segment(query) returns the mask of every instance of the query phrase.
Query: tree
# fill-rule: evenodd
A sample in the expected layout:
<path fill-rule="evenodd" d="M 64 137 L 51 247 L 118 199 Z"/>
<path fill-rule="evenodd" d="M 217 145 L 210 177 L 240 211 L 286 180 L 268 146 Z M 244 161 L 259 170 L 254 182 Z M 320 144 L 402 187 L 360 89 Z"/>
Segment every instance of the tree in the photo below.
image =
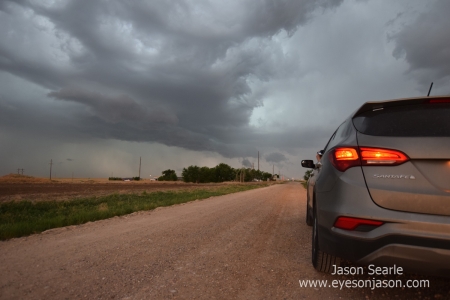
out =
<path fill-rule="evenodd" d="M 312 169 L 308 170 L 307 170 L 304 175 L 303 177 L 306 181 L 310 178 L 313 171 Z"/>
<path fill-rule="evenodd" d="M 185 182 L 194 182 L 198 183 L 200 178 L 200 168 L 197 166 L 190 166 L 187 168 L 183 168 L 182 175 L 184 183 Z"/>
<path fill-rule="evenodd" d="M 261 178 L 263 181 L 272 180 L 272 174 L 268 172 L 263 172 L 262 174 L 262 178 Z"/>
<path fill-rule="evenodd" d="M 236 180 L 239 174 L 243 171 L 244 181 L 247 182 L 252 181 L 256 179 L 265 181 L 272 178 L 271 173 L 265 172 L 259 170 L 255 170 L 250 168 L 244 169 L 235 169 L 225 163 L 221 163 L 213 168 L 206 167 L 190 166 L 188 168 L 184 168 L 182 172 L 183 180 L 186 182 L 207 183 L 212 182 L 218 182 L 231 181 Z"/>
<path fill-rule="evenodd" d="M 178 178 L 175 171 L 170 169 L 163 171 L 162 174 L 164 176 L 160 176 L 158 179 L 158 181 L 177 181 L 178 179 Z"/>
<path fill-rule="evenodd" d="M 236 175 L 236 171 L 230 166 L 224 163 L 221 163 L 215 167 L 213 171 L 214 173 L 214 182 L 232 181 Z"/>
<path fill-rule="evenodd" d="M 185 182 L 190 182 L 203 183 L 216 182 L 231 181 L 235 179 L 236 174 L 236 170 L 226 164 L 222 163 L 215 167 L 211 168 L 204 166 L 205 167 L 191 166 L 183 169 L 182 175 Z"/>
<path fill-rule="evenodd" d="M 209 168 L 205 166 L 206 167 L 201 167 L 199 171 L 199 175 L 198 182 L 202 183 L 206 183 L 214 181 L 213 171 L 215 170 Z"/>

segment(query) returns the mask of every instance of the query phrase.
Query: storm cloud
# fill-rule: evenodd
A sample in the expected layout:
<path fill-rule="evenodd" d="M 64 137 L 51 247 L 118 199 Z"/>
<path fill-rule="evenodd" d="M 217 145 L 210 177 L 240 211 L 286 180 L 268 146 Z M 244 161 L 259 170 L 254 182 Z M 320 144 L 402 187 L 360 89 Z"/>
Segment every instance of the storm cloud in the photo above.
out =
<path fill-rule="evenodd" d="M 408 73 L 416 79 L 424 88 L 429 87 L 430 82 L 434 81 L 436 87 L 448 93 L 450 92 L 449 84 L 450 78 L 450 40 L 448 37 L 448 28 L 450 28 L 450 19 L 448 16 L 450 9 L 450 1 L 440 0 L 429 3 L 429 10 L 419 14 L 415 20 L 391 36 L 391 39 L 395 41 L 396 46 L 392 54 L 399 59 L 405 59 L 409 65 Z M 403 20 L 400 14 L 398 21 Z"/>
<path fill-rule="evenodd" d="M 267 162 L 280 163 L 286 161 L 287 161 L 287 159 L 285 155 L 281 153 L 275 152 L 276 153 L 271 153 L 265 156 L 265 158 Z"/>
<path fill-rule="evenodd" d="M 242 159 L 242 163 L 241 161 L 242 166 L 249 168 L 253 167 L 253 164 L 246 158 Z"/>
<path fill-rule="evenodd" d="M 7 173 L 23 164 L 28 171 L 36 160 L 36 170 L 46 170 L 49 158 L 59 162 L 71 156 L 83 170 L 104 176 L 114 170 L 132 170 L 141 154 L 156 170 L 147 172 L 156 175 L 169 168 L 178 170 L 193 164 L 213 166 L 223 161 L 236 167 L 244 164 L 249 167 L 259 152 L 266 154 L 260 162 L 262 170 L 289 163 L 289 172 L 301 176 L 300 159 L 314 159 L 314 153 L 322 148 L 341 121 L 366 101 L 380 100 L 425 95 L 431 81 L 435 82 L 432 93 L 448 94 L 450 41 L 447 37 L 449 1 L 402 0 L 386 4 L 378 1 L 290 0 L 173 1 L 100 1 L 78 0 L 52 1 L 0 1 L 0 156 L 15 158 L 0 163 L 0 171 Z M 31 155 L 17 149 L 38 149 Z"/>
<path fill-rule="evenodd" d="M 138 103 L 131 98 L 125 95 L 121 95 L 114 97 L 88 92 L 84 90 L 75 88 L 64 88 L 56 92 L 51 92 L 47 95 L 56 99 L 71 101 L 83 104 L 90 108 L 91 112 L 95 115 L 99 116 L 101 119 L 109 123 L 117 123 L 121 122 L 132 123 L 138 122 L 139 123 L 167 123 L 176 124 L 178 120 L 177 120 L 176 116 L 168 114 L 158 109 L 151 111 L 144 106 Z"/>
<path fill-rule="evenodd" d="M 253 91 L 250 82 L 265 82 L 280 75 L 278 65 L 285 65 L 285 71 L 291 69 L 280 46 L 270 41 L 272 37 L 282 31 L 292 36 L 299 26 L 308 22 L 315 10 L 338 6 L 340 1 L 265 1 L 232 1 L 226 4 L 216 3 L 193 3 L 189 1 L 129 2 L 114 1 L 107 5 L 94 1 L 68 1 L 49 5 L 28 1 L 17 2 L 7 1 L 2 5 L 2 38 L 4 42 L 0 44 L 0 68 L 50 90 L 48 96 L 55 99 L 75 102 L 85 106 L 89 115 L 80 115 L 80 119 L 92 117 L 88 122 L 83 121 L 84 131 L 96 136 L 134 141 L 156 142 L 196 150 L 216 151 L 228 157 L 247 155 L 256 147 L 232 146 L 243 142 L 235 136 L 229 135 L 229 131 L 244 131 L 252 135 L 252 130 L 248 125 L 253 109 L 263 105 L 263 94 Z M 33 51 L 27 50 L 32 43 Z"/>

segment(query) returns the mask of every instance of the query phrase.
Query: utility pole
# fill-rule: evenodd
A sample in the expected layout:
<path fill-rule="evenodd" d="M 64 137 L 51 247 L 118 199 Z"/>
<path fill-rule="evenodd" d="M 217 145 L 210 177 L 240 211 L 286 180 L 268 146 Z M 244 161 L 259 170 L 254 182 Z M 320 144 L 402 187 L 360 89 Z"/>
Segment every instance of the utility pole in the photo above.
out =
<path fill-rule="evenodd" d="M 141 156 L 140 158 L 139 171 L 139 178 L 140 180 L 141 170 Z"/>
<path fill-rule="evenodd" d="M 19 172 L 20 169 L 18 168 L 17 170 L 17 174 L 20 175 Z"/>
<path fill-rule="evenodd" d="M 50 181 L 52 177 L 52 160 L 51 158 L 50 167 Z"/>
<path fill-rule="evenodd" d="M 274 174 L 274 165 L 273 163 L 273 167 L 272 178 Z"/>
<path fill-rule="evenodd" d="M 259 163 L 259 150 L 258 153 L 258 172 L 260 168 Z"/>
<path fill-rule="evenodd" d="M 24 169 L 22 167 L 21 171 L 23 176 Z"/>

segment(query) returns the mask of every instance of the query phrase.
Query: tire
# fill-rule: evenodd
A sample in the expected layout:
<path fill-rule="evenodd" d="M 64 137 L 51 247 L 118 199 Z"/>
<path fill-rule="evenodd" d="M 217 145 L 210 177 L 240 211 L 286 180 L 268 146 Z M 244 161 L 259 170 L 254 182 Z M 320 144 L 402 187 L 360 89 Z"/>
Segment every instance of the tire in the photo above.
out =
<path fill-rule="evenodd" d="M 328 254 L 320 250 L 319 246 L 318 231 L 318 224 L 317 219 L 316 206 L 314 202 L 313 211 L 313 222 L 312 227 L 313 225 L 312 234 L 312 263 L 315 269 L 318 271 L 326 273 L 331 273 L 335 270 L 334 266 L 339 267 L 341 262 L 340 258 L 333 255 Z"/>

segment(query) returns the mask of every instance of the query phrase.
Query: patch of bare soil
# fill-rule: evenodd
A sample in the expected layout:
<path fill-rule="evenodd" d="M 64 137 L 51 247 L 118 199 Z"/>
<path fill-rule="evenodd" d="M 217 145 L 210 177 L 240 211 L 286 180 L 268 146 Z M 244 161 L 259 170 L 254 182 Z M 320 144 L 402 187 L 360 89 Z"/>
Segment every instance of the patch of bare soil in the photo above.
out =
<path fill-rule="evenodd" d="M 145 181 L 132 181 L 128 182 L 120 181 L 110 181 L 103 179 L 60 179 L 54 180 L 14 174 L 10 174 L 0 178 L 0 202 L 11 201 L 29 200 L 34 201 L 63 200 L 68 200 L 76 198 L 98 196 L 104 196 L 114 194 L 139 193 L 143 192 L 191 190 L 192 189 L 212 189 L 229 184 L 231 183 L 214 183 L 202 184 L 178 182 L 164 182 L 144 180 Z M 254 182 L 249 184 L 262 184 Z"/>

